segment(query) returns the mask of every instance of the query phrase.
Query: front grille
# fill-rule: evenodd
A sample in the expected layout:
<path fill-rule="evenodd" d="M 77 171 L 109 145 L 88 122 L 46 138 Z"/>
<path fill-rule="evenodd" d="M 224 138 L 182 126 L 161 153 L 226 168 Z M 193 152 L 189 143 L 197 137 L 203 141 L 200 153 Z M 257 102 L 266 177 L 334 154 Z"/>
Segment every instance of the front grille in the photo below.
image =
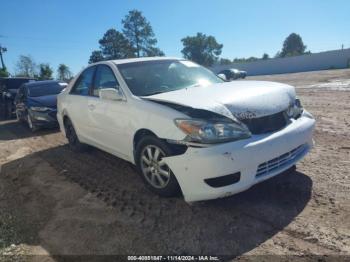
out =
<path fill-rule="evenodd" d="M 304 154 L 307 149 L 307 146 L 308 145 L 304 144 L 282 155 L 259 165 L 257 170 L 256 177 L 261 177 L 261 176 L 270 174 L 270 172 L 275 171 L 276 171 L 283 168 L 287 166 L 296 160 L 301 156 Z"/>
<path fill-rule="evenodd" d="M 241 120 L 249 129 L 252 134 L 261 134 L 273 132 L 277 131 L 281 129 L 287 125 L 288 121 L 288 120 L 284 112 L 284 111 L 271 115 L 258 118 L 242 119 Z"/>

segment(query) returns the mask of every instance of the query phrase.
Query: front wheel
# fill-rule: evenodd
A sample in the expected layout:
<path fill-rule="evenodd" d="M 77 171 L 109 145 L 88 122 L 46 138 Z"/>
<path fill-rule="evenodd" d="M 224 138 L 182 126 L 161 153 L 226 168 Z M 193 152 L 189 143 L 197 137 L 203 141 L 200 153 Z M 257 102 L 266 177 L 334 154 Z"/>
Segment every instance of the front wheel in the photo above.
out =
<path fill-rule="evenodd" d="M 181 191 L 176 178 L 173 173 L 169 167 L 165 162 L 163 158 L 172 154 L 171 149 L 162 141 L 155 137 L 151 136 L 146 136 L 138 143 L 136 151 L 136 162 L 137 168 L 144 181 L 150 190 L 162 196 L 168 197 L 177 195 Z"/>
<path fill-rule="evenodd" d="M 20 114 L 16 109 L 16 117 L 17 121 L 21 123 L 25 122 L 23 118 L 23 116 L 22 118 Z"/>
<path fill-rule="evenodd" d="M 38 130 L 38 127 L 34 124 L 30 115 L 31 114 L 27 114 L 27 120 L 28 126 L 32 132 L 34 132 Z"/>

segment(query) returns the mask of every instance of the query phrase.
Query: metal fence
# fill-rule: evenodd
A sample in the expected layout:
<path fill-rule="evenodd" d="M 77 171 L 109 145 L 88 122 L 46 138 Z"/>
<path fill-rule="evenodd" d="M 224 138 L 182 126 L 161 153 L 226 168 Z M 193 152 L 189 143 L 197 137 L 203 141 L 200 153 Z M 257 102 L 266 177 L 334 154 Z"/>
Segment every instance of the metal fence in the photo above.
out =
<path fill-rule="evenodd" d="M 350 67 L 350 48 L 348 49 L 336 50 L 304 55 L 291 57 L 270 59 L 264 60 L 260 60 L 252 62 L 240 63 L 235 63 L 228 65 L 214 65 L 211 69 L 216 73 L 224 69 L 231 68 L 235 68 L 247 71 L 248 75 L 256 75 L 277 74 L 310 71 L 332 69 L 337 69 L 346 68 Z"/>

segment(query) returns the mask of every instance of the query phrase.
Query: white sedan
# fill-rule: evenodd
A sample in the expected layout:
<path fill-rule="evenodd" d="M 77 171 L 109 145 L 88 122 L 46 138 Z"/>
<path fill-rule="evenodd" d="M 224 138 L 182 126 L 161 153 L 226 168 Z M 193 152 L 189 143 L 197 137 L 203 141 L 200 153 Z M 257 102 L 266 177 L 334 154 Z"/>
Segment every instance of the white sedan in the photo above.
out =
<path fill-rule="evenodd" d="M 136 165 L 141 176 L 148 187 L 154 192 L 163 196 L 172 196 L 180 192 L 188 202 L 219 198 L 243 191 L 292 167 L 307 154 L 313 144 L 312 136 L 315 120 L 301 105 L 292 86 L 274 82 L 246 81 L 225 82 L 210 71 L 190 61 L 174 58 L 164 57 L 160 58 L 143 58 L 106 61 L 90 65 L 80 73 L 58 97 L 58 111 L 57 116 L 61 130 L 66 136 L 72 149 L 76 151 L 83 150 L 87 144 L 101 149 Z"/>

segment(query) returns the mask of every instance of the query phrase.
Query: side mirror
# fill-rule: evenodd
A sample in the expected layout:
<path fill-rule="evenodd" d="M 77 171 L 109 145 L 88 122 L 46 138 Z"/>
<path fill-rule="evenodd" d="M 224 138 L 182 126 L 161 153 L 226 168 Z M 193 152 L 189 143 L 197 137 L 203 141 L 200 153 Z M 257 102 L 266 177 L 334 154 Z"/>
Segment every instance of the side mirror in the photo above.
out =
<path fill-rule="evenodd" d="M 222 80 L 227 81 L 226 75 L 224 74 L 218 74 L 217 76 L 222 79 Z"/>
<path fill-rule="evenodd" d="M 114 88 L 107 88 L 99 90 L 99 95 L 101 99 L 109 100 L 120 101 L 125 100 L 125 98 L 121 91 L 118 90 Z"/>

